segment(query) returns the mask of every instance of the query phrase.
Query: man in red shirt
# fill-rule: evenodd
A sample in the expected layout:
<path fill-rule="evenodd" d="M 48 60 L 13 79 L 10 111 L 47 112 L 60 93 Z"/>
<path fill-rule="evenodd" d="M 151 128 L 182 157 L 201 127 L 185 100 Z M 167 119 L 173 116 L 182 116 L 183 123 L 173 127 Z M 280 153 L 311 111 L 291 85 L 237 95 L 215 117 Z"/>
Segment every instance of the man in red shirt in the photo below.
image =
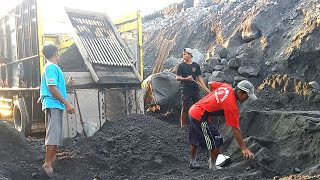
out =
<path fill-rule="evenodd" d="M 232 127 L 233 134 L 238 143 L 243 154 L 243 158 L 249 158 L 254 157 L 253 153 L 248 149 L 244 143 L 241 131 L 239 125 L 239 112 L 237 104 L 237 101 L 242 102 L 246 101 L 249 97 L 252 100 L 256 100 L 257 98 L 254 93 L 254 87 L 248 80 L 243 80 L 233 89 L 230 85 L 226 83 L 214 82 L 209 82 L 209 86 L 212 91 L 192 106 L 189 111 L 190 123 L 189 142 L 191 146 L 191 155 L 190 168 L 199 168 L 200 166 L 196 161 L 196 157 L 198 146 L 203 147 L 208 149 L 211 154 L 211 162 L 209 162 L 209 169 L 212 168 L 211 164 L 215 164 L 216 159 L 220 151 L 220 147 L 223 143 L 223 139 L 221 135 L 214 125 L 211 121 L 211 116 L 217 116 L 224 115 L 226 123 L 226 125 Z"/>

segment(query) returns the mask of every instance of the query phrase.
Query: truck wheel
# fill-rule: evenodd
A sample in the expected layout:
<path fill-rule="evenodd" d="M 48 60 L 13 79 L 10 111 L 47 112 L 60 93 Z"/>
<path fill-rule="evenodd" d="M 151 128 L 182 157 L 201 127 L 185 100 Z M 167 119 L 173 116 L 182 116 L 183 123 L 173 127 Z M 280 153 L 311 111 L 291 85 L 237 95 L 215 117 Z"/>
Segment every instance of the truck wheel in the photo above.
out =
<path fill-rule="evenodd" d="M 20 132 L 21 132 L 27 136 L 28 136 L 31 130 L 31 125 L 28 118 L 26 108 L 23 99 L 19 99 L 17 103 L 14 106 L 13 114 L 14 122 L 15 129 L 16 129 Z"/>

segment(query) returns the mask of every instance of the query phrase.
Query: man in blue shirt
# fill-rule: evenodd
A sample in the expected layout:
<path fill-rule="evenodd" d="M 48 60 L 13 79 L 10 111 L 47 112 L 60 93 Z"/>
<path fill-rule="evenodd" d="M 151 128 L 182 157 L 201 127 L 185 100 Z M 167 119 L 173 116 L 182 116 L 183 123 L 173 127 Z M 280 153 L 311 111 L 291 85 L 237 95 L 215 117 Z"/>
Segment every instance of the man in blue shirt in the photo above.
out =
<path fill-rule="evenodd" d="M 41 79 L 41 87 L 40 96 L 42 103 L 42 108 L 45 112 L 46 134 L 45 142 L 46 148 L 45 162 L 42 167 L 47 176 L 52 177 L 53 175 L 53 170 L 52 165 L 56 157 L 57 147 L 62 144 L 63 132 L 62 123 L 63 111 L 66 109 L 69 114 L 74 114 L 75 112 L 73 107 L 66 99 L 67 97 L 65 80 L 62 71 L 57 64 L 61 60 L 58 51 L 58 47 L 54 45 L 45 45 L 42 50 L 43 54 L 48 61 L 45 65 L 43 71 Z M 73 83 L 68 81 L 67 85 L 68 84 Z"/>

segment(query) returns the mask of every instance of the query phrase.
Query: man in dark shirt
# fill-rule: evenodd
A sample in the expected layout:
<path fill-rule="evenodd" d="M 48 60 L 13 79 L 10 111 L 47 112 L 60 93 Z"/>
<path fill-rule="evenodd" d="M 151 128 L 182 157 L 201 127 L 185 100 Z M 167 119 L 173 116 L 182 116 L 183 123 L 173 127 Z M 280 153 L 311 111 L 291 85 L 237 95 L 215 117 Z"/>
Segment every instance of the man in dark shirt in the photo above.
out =
<path fill-rule="evenodd" d="M 183 52 L 183 56 L 184 62 L 183 62 L 178 66 L 177 71 L 177 75 L 176 80 L 181 81 L 181 96 L 182 106 L 180 120 L 180 127 L 182 127 L 187 124 L 186 120 L 188 113 L 189 108 L 200 99 L 199 88 L 197 82 L 196 84 L 197 79 L 203 87 L 205 87 L 207 91 L 210 91 L 205 84 L 203 80 L 200 68 L 200 65 L 197 63 L 192 61 L 192 50 L 189 48 L 185 48 Z"/>

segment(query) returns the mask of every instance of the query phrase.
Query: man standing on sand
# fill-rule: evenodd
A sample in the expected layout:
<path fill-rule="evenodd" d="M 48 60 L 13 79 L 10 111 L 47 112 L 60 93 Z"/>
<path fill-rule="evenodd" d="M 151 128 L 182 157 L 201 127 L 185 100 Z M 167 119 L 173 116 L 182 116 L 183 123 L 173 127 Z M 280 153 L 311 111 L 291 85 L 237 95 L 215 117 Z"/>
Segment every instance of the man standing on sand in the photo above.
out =
<path fill-rule="evenodd" d="M 42 103 L 42 110 L 45 111 L 46 134 L 45 141 L 46 150 L 45 161 L 42 168 L 48 177 L 52 177 L 54 174 L 52 165 L 56 158 L 57 148 L 59 146 L 62 144 L 63 132 L 62 123 L 63 111 L 66 109 L 69 114 L 74 114 L 75 112 L 73 107 L 66 99 L 67 97 L 65 80 L 62 71 L 57 64 L 60 60 L 59 52 L 58 51 L 58 47 L 54 45 L 45 45 L 42 50 L 43 54 L 48 61 L 43 68 L 43 72 L 41 78 L 41 87 L 40 96 Z M 73 84 L 71 77 L 66 84 L 69 85 Z"/>
<path fill-rule="evenodd" d="M 183 56 L 184 62 L 183 62 L 178 66 L 177 71 L 177 75 L 176 80 L 181 81 L 181 86 L 180 88 L 181 92 L 181 96 L 182 106 L 180 120 L 180 127 L 182 127 L 187 124 L 186 118 L 187 118 L 189 108 L 200 99 L 200 95 L 199 92 L 200 90 L 196 81 L 197 80 L 199 81 L 201 85 L 209 90 L 206 86 L 203 80 L 200 68 L 200 65 L 197 63 L 192 61 L 192 50 L 189 48 L 185 48 L 183 51 Z"/>
<path fill-rule="evenodd" d="M 233 89 L 228 83 L 213 82 L 209 82 L 209 86 L 213 91 L 204 97 L 192 106 L 189 111 L 190 120 L 189 143 L 191 145 L 190 168 L 199 168 L 200 166 L 196 161 L 197 150 L 199 146 L 208 149 L 210 156 L 209 161 L 209 169 L 216 169 L 212 164 L 215 164 L 216 158 L 220 152 L 220 148 L 223 143 L 223 138 L 215 126 L 211 119 L 211 116 L 217 116 L 224 115 L 226 123 L 226 125 L 232 127 L 233 134 L 239 145 L 244 158 L 249 158 L 254 157 L 253 153 L 248 149 L 244 143 L 239 123 L 239 112 L 237 104 L 237 100 L 242 103 L 248 99 L 256 100 L 257 98 L 254 93 L 254 86 L 248 80 L 243 80 Z"/>

